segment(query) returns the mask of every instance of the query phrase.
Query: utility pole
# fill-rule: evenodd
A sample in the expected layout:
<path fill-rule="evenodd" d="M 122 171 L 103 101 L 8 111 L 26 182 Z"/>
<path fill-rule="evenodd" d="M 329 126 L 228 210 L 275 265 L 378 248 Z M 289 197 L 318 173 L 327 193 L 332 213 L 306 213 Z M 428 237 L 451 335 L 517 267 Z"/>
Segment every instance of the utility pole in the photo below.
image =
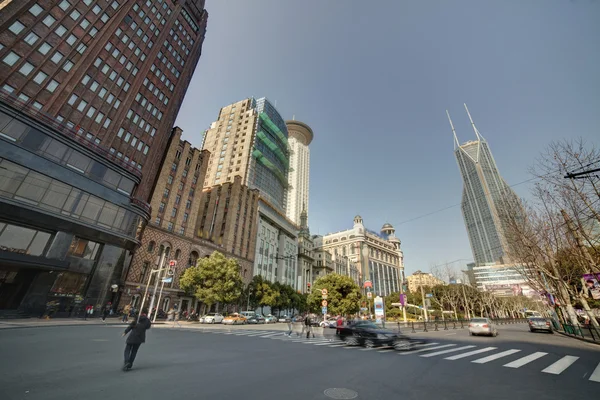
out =
<path fill-rule="evenodd" d="M 406 309 L 407 298 L 406 297 L 404 303 L 406 304 L 402 306 L 403 315 L 403 319 L 405 323 L 407 322 L 407 318 Z M 401 277 L 400 286 L 400 294 L 404 294 L 404 290 L 403 285 L 404 285 L 404 281 L 403 277 Z"/>
<path fill-rule="evenodd" d="M 154 306 L 157 290 L 158 292 L 159 281 L 161 278 L 161 274 L 166 256 L 167 250 L 168 249 L 164 248 L 163 249 L 160 256 L 157 274 L 157 278 L 156 278 L 152 297 L 149 309 L 150 316 L 151 314 Z"/>
<path fill-rule="evenodd" d="M 424 313 L 424 318 L 425 322 L 428 322 L 428 314 L 427 307 L 425 303 L 425 295 L 423 286 L 422 281 L 422 272 L 419 276 L 420 289 L 422 297 L 422 301 Z"/>

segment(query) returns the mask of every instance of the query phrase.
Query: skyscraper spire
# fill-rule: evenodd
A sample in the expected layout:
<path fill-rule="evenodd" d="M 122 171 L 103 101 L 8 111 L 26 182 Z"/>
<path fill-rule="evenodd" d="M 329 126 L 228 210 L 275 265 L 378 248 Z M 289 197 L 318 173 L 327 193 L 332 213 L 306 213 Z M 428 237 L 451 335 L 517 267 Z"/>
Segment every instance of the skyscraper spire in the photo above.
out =
<path fill-rule="evenodd" d="M 457 146 L 461 146 L 460 145 L 457 138 L 456 132 L 449 114 L 448 110 L 446 110 L 447 116 L 453 133 L 454 139 L 454 148 L 456 151 Z"/>
<path fill-rule="evenodd" d="M 476 135 L 478 140 L 485 140 L 479 132 L 475 125 L 473 120 L 471 116 L 467 106 L 465 102 L 464 105 L 465 108 L 471 123 L 473 129 Z"/>

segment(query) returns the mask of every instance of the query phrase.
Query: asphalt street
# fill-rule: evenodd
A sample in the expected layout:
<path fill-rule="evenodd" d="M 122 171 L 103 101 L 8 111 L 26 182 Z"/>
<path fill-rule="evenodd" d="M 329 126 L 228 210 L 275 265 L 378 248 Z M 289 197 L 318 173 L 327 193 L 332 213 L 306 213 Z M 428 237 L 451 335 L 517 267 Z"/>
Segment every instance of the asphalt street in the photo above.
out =
<path fill-rule="evenodd" d="M 83 326 L 3 329 L 0 333 L 0 399 L 97 399 L 118 398 L 152 400 L 178 397 L 228 399 L 285 399 L 296 400 L 342 398 L 374 399 L 525 399 L 538 398 L 562 400 L 585 396 L 595 399 L 600 391 L 600 347 L 557 335 L 529 333 L 525 325 L 501 326 L 498 338 L 470 337 L 466 330 L 444 331 L 414 334 L 429 339 L 430 343 L 412 352 L 403 352 L 382 348 L 371 350 L 345 346 L 322 337 L 312 339 L 283 337 L 280 325 L 230 327 L 198 325 L 186 325 L 182 328 L 165 325 L 153 327 L 148 333 L 146 344 L 142 345 L 133 370 L 126 372 L 121 371 L 124 343 L 122 326 Z M 335 388 L 347 390 L 331 391 Z"/>

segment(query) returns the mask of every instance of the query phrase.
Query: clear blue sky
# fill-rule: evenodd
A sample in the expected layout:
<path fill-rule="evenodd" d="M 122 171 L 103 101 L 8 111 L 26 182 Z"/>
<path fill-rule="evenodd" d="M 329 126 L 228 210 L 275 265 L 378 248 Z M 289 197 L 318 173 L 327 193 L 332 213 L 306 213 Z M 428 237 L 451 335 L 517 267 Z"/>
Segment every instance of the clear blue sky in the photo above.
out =
<path fill-rule="evenodd" d="M 309 216 L 311 232 L 321 234 L 351 228 L 354 215 L 360 214 L 370 229 L 378 230 L 386 222 L 393 223 L 402 242 L 407 274 L 443 262 L 472 257 L 459 206 L 409 222 L 404 222 L 460 202 L 462 184 L 453 153 L 453 140 L 444 110 L 449 109 L 461 142 L 474 138 L 462 105 L 466 102 L 481 133 L 488 141 L 502 175 L 510 185 L 531 178 L 527 171 L 535 158 L 551 140 L 582 137 L 595 145 L 600 145 L 600 3 L 592 0 L 459 1 L 252 0 L 207 0 L 209 19 L 203 53 L 177 120 L 187 140 L 200 147 L 203 130 L 217 118 L 220 107 L 250 96 L 270 98 L 286 120 L 295 117 L 311 126 L 316 136 L 311 146 L 310 207 Z M 514 187 L 520 196 L 527 196 L 527 184 Z"/>

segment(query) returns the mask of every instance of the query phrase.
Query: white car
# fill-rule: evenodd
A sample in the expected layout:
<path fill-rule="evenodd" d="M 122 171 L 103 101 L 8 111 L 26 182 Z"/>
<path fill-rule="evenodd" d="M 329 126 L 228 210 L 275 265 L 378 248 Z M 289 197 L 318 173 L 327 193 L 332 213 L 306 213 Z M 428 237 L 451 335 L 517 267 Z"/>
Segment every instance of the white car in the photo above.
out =
<path fill-rule="evenodd" d="M 478 335 L 487 335 L 495 337 L 499 335 L 496 327 L 494 323 L 488 318 L 471 318 L 469 325 L 469 333 L 471 336 Z"/>
<path fill-rule="evenodd" d="M 224 316 L 218 313 L 210 313 L 205 316 L 204 317 L 204 323 L 213 324 L 218 323 L 222 323 L 224 318 Z"/>

